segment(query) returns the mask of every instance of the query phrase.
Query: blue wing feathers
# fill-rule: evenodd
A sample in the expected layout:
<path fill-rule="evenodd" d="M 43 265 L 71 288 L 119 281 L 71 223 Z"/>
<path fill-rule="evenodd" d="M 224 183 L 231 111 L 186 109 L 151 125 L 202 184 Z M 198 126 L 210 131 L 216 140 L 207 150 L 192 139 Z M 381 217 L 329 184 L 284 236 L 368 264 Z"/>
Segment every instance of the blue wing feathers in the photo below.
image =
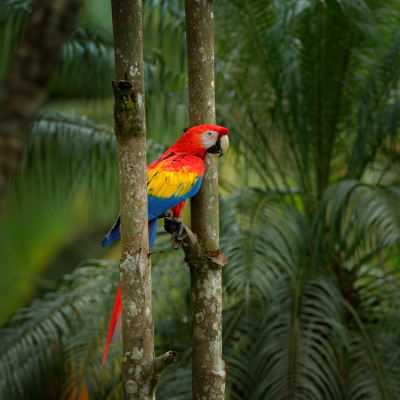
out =
<path fill-rule="evenodd" d="M 167 198 L 161 198 L 148 194 L 148 209 L 149 231 L 149 248 L 152 249 L 156 234 L 157 220 L 160 215 L 174 207 L 183 201 L 195 195 L 201 186 L 202 178 L 201 174 L 191 189 L 184 196 L 174 196 Z M 112 227 L 105 237 L 102 243 L 103 247 L 107 245 L 114 240 L 120 237 L 120 214 L 119 212 L 117 219 Z"/>
<path fill-rule="evenodd" d="M 148 195 L 148 206 L 149 220 L 155 218 L 174 207 L 180 203 L 184 200 L 189 198 L 195 195 L 198 191 L 201 185 L 202 180 L 202 176 L 199 177 L 189 192 L 188 192 L 183 196 L 174 196 L 167 198 L 162 198 L 152 195 Z"/>

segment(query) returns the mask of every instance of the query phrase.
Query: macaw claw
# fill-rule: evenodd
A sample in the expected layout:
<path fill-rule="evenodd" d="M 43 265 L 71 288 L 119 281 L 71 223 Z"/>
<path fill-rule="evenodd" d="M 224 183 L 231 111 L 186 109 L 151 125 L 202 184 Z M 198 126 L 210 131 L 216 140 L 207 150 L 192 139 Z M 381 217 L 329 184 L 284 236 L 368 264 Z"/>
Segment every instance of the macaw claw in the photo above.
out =
<path fill-rule="evenodd" d="M 170 215 L 163 215 L 164 221 L 164 228 L 168 233 L 172 234 L 176 232 L 177 232 L 177 235 L 178 239 L 181 238 L 182 233 L 184 228 L 183 219 L 181 218 L 176 218 L 172 216 L 172 213 L 167 213 Z"/>
<path fill-rule="evenodd" d="M 181 218 L 177 218 L 173 217 L 172 213 L 168 212 L 164 213 L 159 217 L 165 218 L 164 219 L 164 228 L 167 232 L 171 234 L 171 241 L 174 248 L 179 248 L 179 247 L 182 242 L 184 238 L 182 235 L 184 228 L 183 219 Z"/>
<path fill-rule="evenodd" d="M 167 211 L 165 212 L 158 216 L 160 217 L 157 218 L 161 219 L 159 218 L 163 218 L 166 219 L 164 218 L 172 219 L 173 217 L 173 216 L 172 212 Z"/>

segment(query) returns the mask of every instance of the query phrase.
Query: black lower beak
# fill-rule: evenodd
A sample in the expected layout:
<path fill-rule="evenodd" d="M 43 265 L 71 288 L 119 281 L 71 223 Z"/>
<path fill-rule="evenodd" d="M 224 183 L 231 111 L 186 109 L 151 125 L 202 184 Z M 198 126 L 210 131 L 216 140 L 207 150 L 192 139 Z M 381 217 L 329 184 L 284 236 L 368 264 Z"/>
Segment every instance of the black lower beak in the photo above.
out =
<path fill-rule="evenodd" d="M 222 151 L 221 146 L 220 139 L 218 139 L 215 144 L 206 150 L 207 153 L 211 153 L 214 154 L 219 153 L 221 158 L 222 154 Z"/>

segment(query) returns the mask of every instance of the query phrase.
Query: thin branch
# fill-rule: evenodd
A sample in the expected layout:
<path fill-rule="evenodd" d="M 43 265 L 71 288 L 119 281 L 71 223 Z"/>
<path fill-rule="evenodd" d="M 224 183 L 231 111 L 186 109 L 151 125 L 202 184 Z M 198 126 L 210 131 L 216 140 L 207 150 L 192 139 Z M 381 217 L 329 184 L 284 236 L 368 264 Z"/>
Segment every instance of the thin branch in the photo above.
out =
<path fill-rule="evenodd" d="M 168 351 L 168 352 L 162 355 L 157 357 L 154 362 L 154 372 L 158 374 L 162 372 L 165 367 L 177 361 L 177 353 L 173 351 Z"/>

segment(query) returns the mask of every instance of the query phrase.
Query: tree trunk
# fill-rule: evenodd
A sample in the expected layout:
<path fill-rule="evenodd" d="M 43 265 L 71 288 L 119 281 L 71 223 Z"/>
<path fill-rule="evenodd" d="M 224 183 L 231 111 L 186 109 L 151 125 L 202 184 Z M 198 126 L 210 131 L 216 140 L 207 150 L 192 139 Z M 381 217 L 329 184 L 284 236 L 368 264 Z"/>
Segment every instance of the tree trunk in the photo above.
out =
<path fill-rule="evenodd" d="M 193 335 L 192 374 L 193 399 L 210 399 L 217 400 L 224 399 L 226 374 L 225 369 L 225 364 L 222 358 L 222 266 L 227 262 L 219 252 L 219 213 L 218 190 L 218 155 L 209 154 L 206 159 L 206 168 L 200 192 L 191 201 L 191 212 L 192 230 L 197 236 L 197 246 L 185 246 L 185 257 L 190 267 Z M 188 61 L 189 95 L 189 109 L 190 127 L 215 122 L 214 58 L 213 25 L 213 2 L 209 0 L 205 1 L 185 0 Z"/>
<path fill-rule="evenodd" d="M 23 36 L 15 52 L 3 81 L 3 86 L 0 96 L 0 208 L 5 196 L 8 185 L 11 180 L 22 157 L 25 145 L 29 137 L 32 122 L 46 99 L 47 95 L 46 86 L 56 66 L 60 50 L 66 40 L 75 17 L 83 0 L 37 0 L 30 16 Z"/>
<path fill-rule="evenodd" d="M 121 220 L 121 236 L 122 252 L 120 266 L 121 300 L 122 308 L 123 360 L 123 387 L 125 399 L 153 399 L 155 395 L 155 388 L 164 367 L 176 359 L 176 353 L 170 351 L 154 360 L 154 331 L 152 319 L 151 267 L 148 242 L 146 154 L 145 94 L 144 89 L 142 15 L 142 0 L 112 0 L 112 10 L 116 77 L 117 81 L 113 81 L 114 99 L 114 117 L 118 159 Z"/>

